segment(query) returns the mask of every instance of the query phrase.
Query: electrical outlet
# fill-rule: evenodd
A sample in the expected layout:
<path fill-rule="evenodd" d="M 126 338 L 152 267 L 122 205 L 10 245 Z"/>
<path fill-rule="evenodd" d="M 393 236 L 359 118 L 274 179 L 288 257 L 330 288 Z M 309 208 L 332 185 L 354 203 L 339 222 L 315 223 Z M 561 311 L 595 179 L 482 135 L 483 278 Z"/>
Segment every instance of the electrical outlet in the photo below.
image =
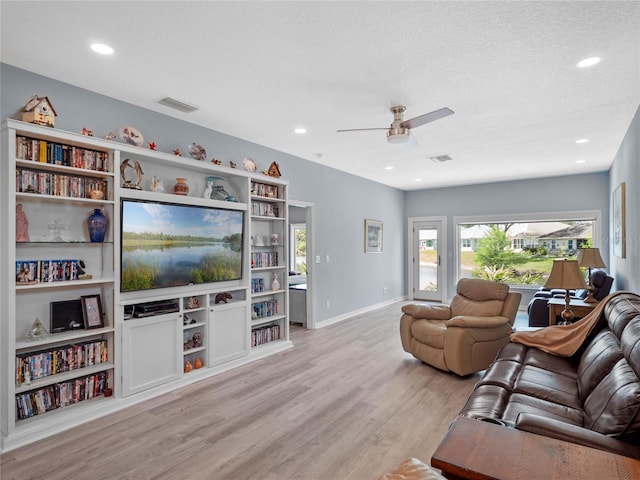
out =
<path fill-rule="evenodd" d="M 318 264 L 321 262 L 321 258 L 319 255 L 315 257 L 315 263 Z"/>
<path fill-rule="evenodd" d="M 330 301 L 328 299 L 326 302 L 326 308 L 328 311 L 331 307 Z"/>

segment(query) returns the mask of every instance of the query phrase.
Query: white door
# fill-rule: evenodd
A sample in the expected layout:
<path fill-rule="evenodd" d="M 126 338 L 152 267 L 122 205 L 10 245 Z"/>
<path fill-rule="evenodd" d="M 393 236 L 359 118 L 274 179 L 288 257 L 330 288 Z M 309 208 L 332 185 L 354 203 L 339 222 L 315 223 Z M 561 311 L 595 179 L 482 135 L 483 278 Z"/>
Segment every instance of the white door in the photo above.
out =
<path fill-rule="evenodd" d="M 412 221 L 412 261 L 412 294 L 414 299 L 419 300 L 442 302 L 443 298 L 443 288 L 442 261 L 446 244 L 443 237 L 443 220 L 435 220 L 431 221 Z"/>

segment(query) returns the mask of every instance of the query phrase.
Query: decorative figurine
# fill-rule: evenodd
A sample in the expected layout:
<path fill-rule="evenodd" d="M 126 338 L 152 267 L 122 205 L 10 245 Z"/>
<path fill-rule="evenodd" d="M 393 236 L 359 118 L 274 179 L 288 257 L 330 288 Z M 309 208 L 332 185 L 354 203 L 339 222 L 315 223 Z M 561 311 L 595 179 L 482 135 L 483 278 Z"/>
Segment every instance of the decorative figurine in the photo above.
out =
<path fill-rule="evenodd" d="M 93 137 L 93 131 L 89 129 L 83 127 L 82 131 L 81 132 L 82 135 Z"/>
<path fill-rule="evenodd" d="M 115 140 L 117 137 L 117 135 L 115 131 L 110 131 L 106 133 L 103 138 L 106 140 L 111 141 Z"/>
<path fill-rule="evenodd" d="M 202 347 L 203 342 L 202 341 L 202 336 L 200 332 L 195 332 L 197 333 L 194 333 L 192 338 L 193 344 L 193 348 L 197 348 Z"/>
<path fill-rule="evenodd" d="M 55 127 L 55 117 L 57 114 L 51 103 L 47 97 L 40 97 L 36 94 L 34 94 L 23 107 L 21 111 L 22 115 L 22 121 L 51 127 Z"/>
<path fill-rule="evenodd" d="M 203 146 L 200 145 L 195 143 L 191 143 L 188 147 L 188 151 L 192 158 L 203 161 L 206 159 L 206 151 Z"/>
<path fill-rule="evenodd" d="M 214 182 L 214 178 L 217 178 L 215 177 L 207 177 L 206 180 L 206 187 L 204 193 L 203 198 L 207 199 L 211 199 L 212 197 Z"/>
<path fill-rule="evenodd" d="M 55 218 L 53 222 L 48 225 L 48 229 L 52 231 L 52 235 L 51 240 L 54 242 L 64 242 L 64 239 L 62 237 L 62 231 L 66 230 L 67 226 L 68 225 L 64 224 L 60 218 Z"/>
<path fill-rule="evenodd" d="M 141 190 L 140 183 L 142 179 L 142 175 L 144 174 L 138 161 L 136 160 L 125 159 L 121 164 L 120 167 L 121 178 L 123 182 L 122 188 L 127 188 L 132 189 Z M 126 178 L 126 168 L 131 168 L 135 171 L 136 175 L 136 180 L 134 185 L 132 182 L 133 181 Z M 134 162 L 132 166 L 130 162 Z"/>
<path fill-rule="evenodd" d="M 272 279 L 273 277 L 272 286 L 272 290 L 275 291 L 279 290 L 280 288 L 280 284 L 278 280 L 278 277 L 276 273 L 273 273 Z"/>
<path fill-rule="evenodd" d="M 156 143 L 152 141 L 153 142 L 148 142 L 149 146 L 149 149 L 154 150 L 156 150 L 157 145 L 156 144 Z"/>
<path fill-rule="evenodd" d="M 222 292 L 224 293 L 220 293 L 215 296 L 215 304 L 221 303 L 225 303 L 226 304 L 228 300 L 232 299 L 232 295 L 228 292 Z"/>
<path fill-rule="evenodd" d="M 200 357 L 197 357 L 194 362 L 194 368 L 197 369 L 202 368 L 203 364 L 203 363 Z"/>
<path fill-rule="evenodd" d="M 218 159 L 212 159 L 211 162 L 216 165 L 221 165 L 222 163 L 222 161 Z"/>
<path fill-rule="evenodd" d="M 237 164 L 235 163 L 237 162 L 231 161 L 228 163 L 230 164 L 230 168 L 236 168 Z"/>
<path fill-rule="evenodd" d="M 243 160 L 243 164 L 246 171 L 252 172 L 256 171 L 257 168 L 255 163 L 251 158 L 247 157 Z"/>
<path fill-rule="evenodd" d="M 174 194 L 184 196 L 188 196 L 189 194 L 190 189 L 186 178 L 181 177 L 177 177 L 176 179 L 176 183 L 174 184 L 173 191 Z"/>
<path fill-rule="evenodd" d="M 276 178 L 280 178 L 281 176 L 279 166 L 276 162 L 272 162 L 272 163 L 267 171 L 263 172 L 265 175 Z"/>
<path fill-rule="evenodd" d="M 23 208 L 22 204 L 16 204 L 16 242 L 26 242 L 30 241 L 30 238 L 28 232 L 29 223 Z"/>
<path fill-rule="evenodd" d="M 32 341 L 40 340 L 49 336 L 50 334 L 42 324 L 37 317 L 34 322 L 30 328 L 25 336 L 25 339 Z"/>
<path fill-rule="evenodd" d="M 173 150 L 173 154 L 176 156 L 182 156 L 181 150 L 178 148 L 177 148 Z"/>
<path fill-rule="evenodd" d="M 218 181 L 224 181 L 224 179 L 220 177 L 214 176 L 209 176 L 206 178 L 207 184 L 207 189 L 205 192 L 205 198 L 233 202 L 237 202 L 237 200 L 234 196 L 229 194 L 222 185 L 216 185 L 215 182 Z M 211 191 L 207 198 L 207 193 L 211 185 Z"/>
<path fill-rule="evenodd" d="M 197 297 L 190 297 L 187 301 L 187 306 L 186 304 L 187 309 L 194 309 L 199 308 L 199 301 Z"/>
<path fill-rule="evenodd" d="M 162 193 L 164 192 L 164 188 L 163 181 L 162 179 L 156 176 L 153 176 L 151 180 L 151 190 L 154 192 Z"/>
<path fill-rule="evenodd" d="M 144 139 L 141 132 L 135 128 L 130 126 L 126 126 L 121 128 L 119 132 L 121 138 L 123 142 L 127 144 L 136 146 L 140 146 L 144 143 Z"/>
<path fill-rule="evenodd" d="M 271 245 L 279 245 L 279 234 L 275 233 L 271 235 Z"/>
<path fill-rule="evenodd" d="M 188 373 L 192 371 L 193 369 L 193 367 L 189 360 L 186 360 L 184 366 L 184 373 Z"/>

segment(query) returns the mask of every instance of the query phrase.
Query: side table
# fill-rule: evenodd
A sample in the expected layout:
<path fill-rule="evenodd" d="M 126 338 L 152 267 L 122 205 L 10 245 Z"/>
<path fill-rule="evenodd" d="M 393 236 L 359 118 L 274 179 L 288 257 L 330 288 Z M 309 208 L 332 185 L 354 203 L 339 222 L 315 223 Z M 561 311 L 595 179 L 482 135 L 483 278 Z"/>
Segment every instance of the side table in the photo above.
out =
<path fill-rule="evenodd" d="M 603 480 L 640 478 L 640 461 L 627 457 L 568 442 L 464 417 L 458 417 L 447 433 L 431 458 L 431 465 L 441 470 L 444 476 L 450 480 L 470 479 L 485 480 L 543 479 L 566 480 Z"/>
<path fill-rule="evenodd" d="M 571 299 L 570 305 L 576 319 L 584 317 L 599 304 L 597 302 L 593 303 L 587 303 L 581 300 Z M 549 325 L 555 325 L 557 316 L 559 316 L 565 307 L 565 298 L 551 298 L 548 303 L 549 311 Z"/>

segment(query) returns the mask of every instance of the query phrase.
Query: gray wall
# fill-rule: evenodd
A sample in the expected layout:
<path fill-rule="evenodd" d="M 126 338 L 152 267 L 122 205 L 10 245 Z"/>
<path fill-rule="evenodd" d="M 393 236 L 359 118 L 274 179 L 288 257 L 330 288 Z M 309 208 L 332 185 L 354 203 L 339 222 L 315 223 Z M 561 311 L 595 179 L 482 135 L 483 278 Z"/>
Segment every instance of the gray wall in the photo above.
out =
<path fill-rule="evenodd" d="M 91 128 L 97 137 L 128 124 L 138 128 L 147 140 L 152 140 L 161 146 L 160 150 L 171 152 L 176 147 L 186 152 L 188 144 L 195 141 L 203 145 L 210 157 L 214 155 L 226 164 L 231 159 L 241 164 L 243 157 L 251 157 L 263 171 L 272 161 L 278 162 L 284 179 L 290 180 L 289 198 L 315 204 L 315 248 L 313 254 L 321 257 L 321 263 L 314 266 L 316 293 L 316 322 L 339 316 L 405 295 L 404 245 L 405 241 L 403 217 L 404 195 L 402 191 L 335 170 L 312 162 L 151 111 L 4 64 L 0 64 L 0 83 L 2 90 L 0 114 L 3 119 L 14 115 L 33 94 L 48 96 L 57 112 L 56 128 L 79 133 L 83 127 Z M 373 218 L 384 222 L 384 253 L 364 255 L 364 218 Z M 327 300 L 332 306 L 326 310 Z M 383 294 L 384 286 L 389 290 Z"/>
<path fill-rule="evenodd" d="M 638 108 L 614 160 L 610 172 L 609 194 L 611 195 L 621 182 L 625 182 L 626 194 L 626 258 L 619 258 L 611 254 L 609 261 L 609 268 L 616 281 L 617 290 L 627 290 L 640 293 L 640 211 L 638 207 L 640 203 L 640 108 Z"/>
<path fill-rule="evenodd" d="M 460 216 L 503 214 L 538 213 L 583 210 L 602 210 L 602 238 L 606 240 L 608 236 L 609 214 L 609 174 L 599 173 L 541 179 L 525 180 L 407 192 L 406 197 L 406 217 L 435 216 L 447 216 L 447 250 L 451 255 L 456 250 L 453 217 Z M 450 256 L 446 264 L 448 284 L 447 289 L 449 298 L 455 293 L 454 259 Z M 602 255 L 606 260 L 608 253 L 608 244 L 604 240 Z"/>

